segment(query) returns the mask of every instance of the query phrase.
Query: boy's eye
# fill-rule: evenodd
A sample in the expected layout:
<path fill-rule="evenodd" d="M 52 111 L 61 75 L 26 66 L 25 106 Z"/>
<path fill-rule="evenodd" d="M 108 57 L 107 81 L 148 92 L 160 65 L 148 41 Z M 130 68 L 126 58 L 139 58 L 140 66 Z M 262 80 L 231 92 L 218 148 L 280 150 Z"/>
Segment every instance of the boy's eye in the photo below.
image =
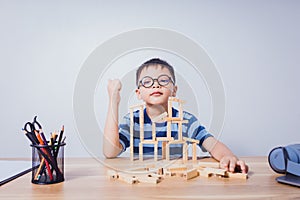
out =
<path fill-rule="evenodd" d="M 169 79 L 160 79 L 159 82 L 162 83 L 168 83 L 169 81 Z"/>
<path fill-rule="evenodd" d="M 153 81 L 153 80 L 149 78 L 145 78 L 147 79 L 142 80 L 142 84 L 146 86 L 149 85 L 151 85 Z"/>
<path fill-rule="evenodd" d="M 158 79 L 159 84 L 163 85 L 167 85 L 170 81 L 170 77 L 166 75 L 161 75 Z"/>

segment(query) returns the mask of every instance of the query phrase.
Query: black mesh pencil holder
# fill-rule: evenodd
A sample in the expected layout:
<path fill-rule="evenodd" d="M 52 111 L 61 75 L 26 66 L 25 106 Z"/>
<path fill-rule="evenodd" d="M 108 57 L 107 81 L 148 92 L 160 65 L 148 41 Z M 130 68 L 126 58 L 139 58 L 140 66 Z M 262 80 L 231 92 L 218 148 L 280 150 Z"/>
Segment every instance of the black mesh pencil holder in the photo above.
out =
<path fill-rule="evenodd" d="M 31 145 L 32 149 L 32 181 L 30 182 L 37 184 L 52 184 L 62 182 L 64 181 L 64 149 L 65 143 L 59 143 L 61 144 L 47 145 Z"/>

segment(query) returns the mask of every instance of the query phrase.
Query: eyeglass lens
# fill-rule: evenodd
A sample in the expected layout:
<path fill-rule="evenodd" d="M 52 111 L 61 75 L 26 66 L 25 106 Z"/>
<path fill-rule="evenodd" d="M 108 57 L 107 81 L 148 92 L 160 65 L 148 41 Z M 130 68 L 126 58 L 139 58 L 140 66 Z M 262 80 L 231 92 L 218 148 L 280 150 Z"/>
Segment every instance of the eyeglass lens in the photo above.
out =
<path fill-rule="evenodd" d="M 164 86 L 168 85 L 171 80 L 171 78 L 167 75 L 160 75 L 157 79 L 153 79 L 153 78 L 148 76 L 144 77 L 141 81 L 141 84 L 146 88 L 148 88 L 154 85 L 155 80 L 157 81 L 160 86 Z"/>

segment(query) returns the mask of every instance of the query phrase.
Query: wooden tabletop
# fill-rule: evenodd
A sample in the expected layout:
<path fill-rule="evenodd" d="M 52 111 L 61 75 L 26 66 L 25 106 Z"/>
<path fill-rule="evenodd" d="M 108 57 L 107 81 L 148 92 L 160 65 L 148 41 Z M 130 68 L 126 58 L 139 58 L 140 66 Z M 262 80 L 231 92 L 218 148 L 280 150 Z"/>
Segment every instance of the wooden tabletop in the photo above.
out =
<path fill-rule="evenodd" d="M 189 180 L 185 180 L 181 177 L 166 177 L 159 184 L 141 183 L 132 185 L 118 180 L 110 180 L 106 172 L 110 168 L 123 171 L 132 168 L 137 168 L 146 164 L 155 163 L 151 160 L 147 160 L 143 162 L 137 161 L 132 162 L 127 158 L 105 159 L 83 158 L 69 158 L 65 160 L 65 182 L 49 185 L 39 185 L 31 183 L 31 173 L 25 175 L 0 187 L 0 199 L 73 199 L 170 199 L 300 199 L 300 188 L 278 183 L 274 179 L 281 175 L 274 173 L 269 166 L 266 157 L 245 157 L 241 159 L 246 161 L 250 168 L 247 180 L 213 177 L 208 178 L 204 177 L 199 177 Z"/>

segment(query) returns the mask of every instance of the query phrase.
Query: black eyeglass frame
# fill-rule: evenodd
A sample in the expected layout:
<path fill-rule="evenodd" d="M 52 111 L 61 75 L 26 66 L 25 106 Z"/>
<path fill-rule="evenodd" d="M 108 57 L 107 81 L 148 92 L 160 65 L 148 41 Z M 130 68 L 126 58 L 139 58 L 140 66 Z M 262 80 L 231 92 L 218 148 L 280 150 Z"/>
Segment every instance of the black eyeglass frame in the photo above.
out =
<path fill-rule="evenodd" d="M 175 84 L 171 77 L 166 74 L 163 74 L 157 77 L 158 78 L 153 78 L 149 76 L 146 76 L 142 78 L 139 82 L 138 88 L 139 90 L 140 86 L 142 86 L 146 88 L 149 88 L 153 86 L 155 81 L 157 81 L 157 83 L 161 86 L 166 86 L 171 82 L 174 86 Z M 143 83 L 143 80 L 146 78 L 150 78 L 152 80 L 152 84 L 151 85 L 146 87 Z M 161 84 L 159 81 L 159 79 L 162 77 L 167 77 L 169 81 L 170 82 L 168 82 L 165 84 Z"/>

